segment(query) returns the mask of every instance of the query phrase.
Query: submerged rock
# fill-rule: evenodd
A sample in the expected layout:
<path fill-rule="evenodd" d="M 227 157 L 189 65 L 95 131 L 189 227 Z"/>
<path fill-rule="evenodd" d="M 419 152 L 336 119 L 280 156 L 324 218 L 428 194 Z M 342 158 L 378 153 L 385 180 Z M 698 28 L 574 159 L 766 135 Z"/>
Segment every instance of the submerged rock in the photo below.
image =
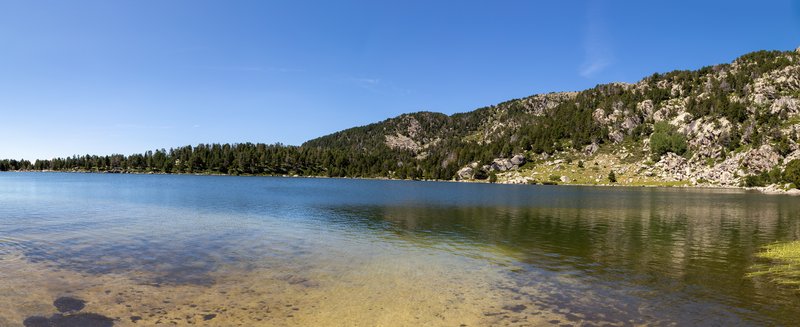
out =
<path fill-rule="evenodd" d="M 33 316 L 27 318 L 23 321 L 23 325 L 26 327 L 48 327 L 50 326 L 50 322 L 48 318 L 41 316 Z"/>
<path fill-rule="evenodd" d="M 78 299 L 70 297 L 58 297 L 53 303 L 53 304 L 59 312 L 65 313 L 68 312 L 76 312 L 82 310 L 85 306 L 85 301 Z"/>
<path fill-rule="evenodd" d="M 42 316 L 34 316 L 26 318 L 23 322 L 24 327 L 110 327 L 114 325 L 114 319 L 99 314 L 91 313 L 76 313 L 85 307 L 85 301 L 70 297 L 59 297 L 52 303 L 60 313 L 54 314 L 49 318 Z"/>
<path fill-rule="evenodd" d="M 80 313 L 72 315 L 63 315 L 57 314 L 49 319 L 50 326 L 55 327 L 110 327 L 114 325 L 113 319 L 94 313 Z"/>
<path fill-rule="evenodd" d="M 516 304 L 518 305 L 509 305 L 503 306 L 503 309 L 517 313 L 519 313 L 523 311 L 527 308 L 526 306 L 521 304 Z"/>
<path fill-rule="evenodd" d="M 110 327 L 114 325 L 113 319 L 98 314 L 90 313 L 79 313 L 68 315 L 56 314 L 49 318 L 38 316 L 29 317 L 22 322 L 25 327 Z"/>

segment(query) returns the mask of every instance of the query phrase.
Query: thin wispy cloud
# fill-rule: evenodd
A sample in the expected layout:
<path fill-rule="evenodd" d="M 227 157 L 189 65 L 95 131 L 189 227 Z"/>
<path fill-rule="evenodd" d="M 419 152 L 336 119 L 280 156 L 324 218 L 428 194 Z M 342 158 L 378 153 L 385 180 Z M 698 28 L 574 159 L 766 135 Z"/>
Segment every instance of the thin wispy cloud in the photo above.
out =
<path fill-rule="evenodd" d="M 374 78 L 352 78 L 351 80 L 357 84 L 363 87 L 372 87 L 376 86 L 380 84 L 380 79 Z"/>
<path fill-rule="evenodd" d="M 371 85 L 375 85 L 380 83 L 380 81 L 379 79 L 369 78 L 361 78 L 356 80 L 359 82 Z"/>
<path fill-rule="evenodd" d="M 351 77 L 346 79 L 347 82 L 353 83 L 359 87 L 374 93 L 390 95 L 388 94 L 409 94 L 413 92 L 408 89 L 402 88 L 397 86 L 393 83 L 384 81 L 378 78 L 364 77 Z"/>
<path fill-rule="evenodd" d="M 599 73 L 613 63 L 614 57 L 606 30 L 602 5 L 601 1 L 591 1 L 587 8 L 587 29 L 585 33 L 583 42 L 584 54 L 584 61 L 579 70 L 579 74 L 585 78 L 590 78 Z"/>
<path fill-rule="evenodd" d="M 588 55 L 586 62 L 582 65 L 579 73 L 583 77 L 588 78 L 593 77 L 596 73 L 600 72 L 610 65 L 611 61 L 601 55 Z"/>
<path fill-rule="evenodd" d="M 305 69 L 290 68 L 284 67 L 262 66 L 251 66 L 243 65 L 239 66 L 235 65 L 225 65 L 221 66 L 204 66 L 200 68 L 207 70 L 223 71 L 232 72 L 277 72 L 284 73 L 301 72 L 305 72 Z"/>
<path fill-rule="evenodd" d="M 157 125 L 137 124 L 116 124 L 112 126 L 112 129 L 135 129 L 144 130 L 160 130 L 173 129 L 176 127 L 169 125 Z"/>

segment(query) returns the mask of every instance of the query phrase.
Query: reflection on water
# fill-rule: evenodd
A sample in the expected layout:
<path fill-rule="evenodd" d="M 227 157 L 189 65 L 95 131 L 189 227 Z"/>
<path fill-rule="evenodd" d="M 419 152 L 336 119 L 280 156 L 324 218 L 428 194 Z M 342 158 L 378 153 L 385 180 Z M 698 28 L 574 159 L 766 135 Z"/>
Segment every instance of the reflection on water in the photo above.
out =
<path fill-rule="evenodd" d="M 511 186 L 414 182 L 283 178 L 0 173 L 0 326 L 21 326 L 25 317 L 54 315 L 53 300 L 66 295 L 87 301 L 84 311 L 111 317 L 116 325 L 432 325 L 759 325 L 792 324 L 800 312 L 799 294 L 757 278 L 746 277 L 760 247 L 774 241 L 800 239 L 800 201 L 791 197 L 725 190 Z"/>

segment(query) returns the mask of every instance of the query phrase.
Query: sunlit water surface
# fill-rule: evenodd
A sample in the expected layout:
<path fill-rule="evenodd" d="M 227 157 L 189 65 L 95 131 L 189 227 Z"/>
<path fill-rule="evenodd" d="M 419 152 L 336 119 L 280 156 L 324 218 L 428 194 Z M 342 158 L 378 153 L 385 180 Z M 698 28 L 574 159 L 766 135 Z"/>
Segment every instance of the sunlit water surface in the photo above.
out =
<path fill-rule="evenodd" d="M 800 239 L 800 198 L 732 190 L 519 186 L 425 182 L 245 177 L 32 173 L 0 173 L 0 326 L 22 326 L 26 317 L 54 315 L 53 299 L 66 295 L 87 301 L 84 311 L 112 318 L 115 326 L 186 325 L 211 326 L 345 326 L 622 325 L 793 325 L 800 316 L 800 293 L 747 275 L 762 244 Z"/>

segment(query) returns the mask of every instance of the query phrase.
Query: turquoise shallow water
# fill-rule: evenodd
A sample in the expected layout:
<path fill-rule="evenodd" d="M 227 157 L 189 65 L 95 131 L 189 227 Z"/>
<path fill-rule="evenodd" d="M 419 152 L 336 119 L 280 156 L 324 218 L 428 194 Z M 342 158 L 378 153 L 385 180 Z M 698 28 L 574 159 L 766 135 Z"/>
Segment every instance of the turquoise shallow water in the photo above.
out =
<path fill-rule="evenodd" d="M 27 315 L 47 315 L 52 297 L 70 293 L 89 300 L 88 310 L 117 319 L 116 325 L 132 324 L 128 317 L 142 315 L 142 319 L 174 319 L 194 308 L 188 299 L 199 299 L 215 291 L 230 294 L 247 285 L 236 298 L 207 297 L 204 310 L 217 313 L 213 320 L 182 318 L 177 324 L 272 325 L 310 323 L 334 325 L 371 325 L 380 321 L 412 325 L 414 321 L 445 325 L 462 320 L 479 324 L 516 325 L 604 325 L 792 325 L 800 315 L 800 295 L 760 279 L 747 277 L 760 247 L 771 242 L 800 239 L 800 199 L 738 190 L 526 186 L 398 181 L 249 177 L 41 173 L 1 173 L 0 178 L 0 278 L 0 325 L 17 326 Z M 148 316 L 167 293 L 171 298 L 158 315 Z M 254 305 L 240 315 L 222 307 Z M 289 310 L 283 303 L 307 306 L 300 310 Z M 269 304 L 254 306 L 261 294 Z"/>

